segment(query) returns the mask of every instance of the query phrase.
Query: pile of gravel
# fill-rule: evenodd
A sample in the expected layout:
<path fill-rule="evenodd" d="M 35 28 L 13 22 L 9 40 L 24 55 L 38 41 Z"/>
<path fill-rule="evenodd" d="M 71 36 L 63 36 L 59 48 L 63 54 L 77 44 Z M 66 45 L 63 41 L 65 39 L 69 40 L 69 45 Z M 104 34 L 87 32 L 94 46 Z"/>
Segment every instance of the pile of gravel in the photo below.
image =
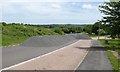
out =
<path fill-rule="evenodd" d="M 65 45 L 72 43 L 80 39 L 89 39 L 91 38 L 85 35 L 79 34 L 69 34 L 67 35 L 63 35 L 59 36 L 61 35 L 57 36 L 59 35 L 49 36 L 34 36 L 30 38 L 21 44 L 19 45 L 21 46 L 34 47 L 53 47 Z"/>

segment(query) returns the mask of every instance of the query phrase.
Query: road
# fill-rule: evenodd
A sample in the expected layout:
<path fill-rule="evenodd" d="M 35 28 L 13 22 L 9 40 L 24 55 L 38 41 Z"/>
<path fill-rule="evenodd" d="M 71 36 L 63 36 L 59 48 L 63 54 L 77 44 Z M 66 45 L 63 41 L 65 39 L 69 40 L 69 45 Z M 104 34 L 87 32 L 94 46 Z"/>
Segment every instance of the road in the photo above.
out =
<path fill-rule="evenodd" d="M 79 34 L 70 34 L 68 35 L 64 35 L 58 36 L 60 35 L 56 36 L 58 35 L 52 36 L 35 36 L 31 37 L 27 40 L 22 43 L 18 46 L 15 46 L 2 48 L 2 68 L 5 68 L 19 63 L 23 62 L 32 58 L 34 58 L 38 56 L 43 55 L 50 52 L 57 50 L 63 47 L 73 43 L 81 39 L 91 39 L 91 38 L 85 35 Z"/>
<path fill-rule="evenodd" d="M 30 47 L 18 46 L 14 46 L 10 47 L 2 48 L 2 68 L 4 68 L 17 64 L 21 62 L 23 62 L 30 59 L 38 56 L 43 55 L 47 53 L 51 52 L 55 50 L 60 49 L 60 48 L 75 42 L 78 40 L 73 40 L 75 41 L 72 41 L 63 45 L 59 46 L 51 47 Z"/>
<path fill-rule="evenodd" d="M 67 44 L 57 47 L 27 47 L 17 46 L 5 48 L 1 48 L 3 49 L 2 51 L 2 55 L 3 59 L 2 57 L 3 68 L 9 67 L 9 66 L 17 64 L 21 62 L 23 62 L 30 59 L 38 56 L 43 55 L 52 51 L 57 50 L 63 47 L 72 43 L 77 42 L 75 41 L 73 42 L 71 42 Z M 92 40 L 92 46 L 89 50 L 88 54 L 87 55 L 80 65 L 78 66 L 77 70 L 112 70 L 112 67 L 108 58 L 105 50 L 100 44 L 97 40 Z M 66 50 L 66 52 L 64 52 L 65 54 L 70 50 Z M 82 44 L 85 45 L 86 45 L 87 42 L 86 42 L 84 43 Z M 59 54 L 58 56 L 55 57 L 58 57 L 59 59 Z M 60 68 L 62 69 L 66 68 L 64 67 L 65 68 Z M 52 57 L 53 59 L 54 57 L 54 56 Z M 64 62 L 64 61 L 65 60 L 61 61 Z M 68 60 L 72 60 L 70 59 L 69 59 Z M 57 62 L 59 61 L 58 59 Z M 72 51 L 71 49 L 70 51 Z M 73 54 L 75 54 L 74 52 Z M 68 54 L 67 56 L 69 56 Z M 49 60 L 48 58 L 47 60 Z M 67 60 L 65 61 L 67 62 Z M 43 61 L 42 63 L 44 63 Z M 52 64 L 54 64 L 53 62 Z M 62 55 L 62 52 L 61 53 Z M 78 53 L 79 55 L 79 52 Z M 52 62 L 52 59 L 51 60 Z M 77 62 L 78 64 L 78 61 Z"/>
<path fill-rule="evenodd" d="M 76 68 L 77 66 L 78 68 L 79 63 L 82 62 L 82 61 L 88 52 L 89 47 L 90 49 L 91 44 L 91 40 L 80 40 L 70 45 L 66 46 L 61 49 L 58 50 L 46 55 L 41 57 L 41 56 L 34 59 L 35 60 L 30 60 L 24 63 L 20 64 L 17 65 L 8 69 L 9 70 L 75 70 Z"/>
<path fill-rule="evenodd" d="M 108 58 L 106 53 L 105 48 L 103 48 L 97 40 L 93 40 L 92 43 L 93 44 L 91 48 L 90 49 L 90 50 L 84 60 L 81 64 L 77 69 L 77 70 L 112 70 L 112 67 L 110 62 Z M 111 71 L 107 71 L 109 72 Z"/>

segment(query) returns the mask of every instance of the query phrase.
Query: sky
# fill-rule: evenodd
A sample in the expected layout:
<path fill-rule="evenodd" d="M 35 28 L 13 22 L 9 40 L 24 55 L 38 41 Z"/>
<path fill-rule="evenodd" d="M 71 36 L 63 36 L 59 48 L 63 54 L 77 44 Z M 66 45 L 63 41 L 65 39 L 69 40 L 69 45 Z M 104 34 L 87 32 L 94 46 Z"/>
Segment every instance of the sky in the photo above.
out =
<path fill-rule="evenodd" d="M 110 1 L 108 0 L 85 0 L 87 1 L 79 0 L 3 0 L 1 4 L 0 5 L 2 5 L 2 8 L 0 8 L 2 13 L 1 17 L 1 21 L 3 22 L 12 23 L 19 23 L 36 24 L 92 24 L 101 19 L 102 17 L 102 15 L 97 7 L 105 1 Z"/>

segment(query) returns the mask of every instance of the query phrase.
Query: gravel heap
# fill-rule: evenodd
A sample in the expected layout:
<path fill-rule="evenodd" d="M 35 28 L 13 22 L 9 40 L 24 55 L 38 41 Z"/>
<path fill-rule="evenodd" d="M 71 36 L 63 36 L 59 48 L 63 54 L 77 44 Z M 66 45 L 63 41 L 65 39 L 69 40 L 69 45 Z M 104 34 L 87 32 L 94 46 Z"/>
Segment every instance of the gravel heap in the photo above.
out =
<path fill-rule="evenodd" d="M 67 45 L 72 43 L 80 39 L 91 39 L 91 38 L 85 35 L 79 34 L 70 34 L 66 35 L 63 35 L 59 36 L 61 35 L 57 36 L 59 35 L 47 36 L 34 36 L 30 38 L 21 44 L 19 45 L 21 46 L 34 47 L 54 47 L 63 45 Z"/>

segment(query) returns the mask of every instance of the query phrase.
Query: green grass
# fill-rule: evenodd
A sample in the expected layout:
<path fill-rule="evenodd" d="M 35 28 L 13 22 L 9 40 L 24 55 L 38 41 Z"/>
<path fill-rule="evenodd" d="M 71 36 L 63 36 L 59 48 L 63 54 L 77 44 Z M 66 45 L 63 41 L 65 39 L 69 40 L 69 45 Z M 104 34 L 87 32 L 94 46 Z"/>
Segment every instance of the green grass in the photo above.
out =
<path fill-rule="evenodd" d="M 10 37 L 6 36 L 3 36 L 2 45 L 4 46 L 17 45 L 28 39 L 29 37 L 25 36 L 21 36 L 17 37 L 19 36 L 13 37 L 15 36 L 8 36 Z"/>
<path fill-rule="evenodd" d="M 2 46 L 2 35 L 0 33 L 0 46 Z"/>
<path fill-rule="evenodd" d="M 111 63 L 113 68 L 114 71 L 115 69 L 115 72 L 119 72 L 117 71 L 119 67 L 118 59 L 114 56 L 110 50 L 108 50 L 107 53 Z"/>
<path fill-rule="evenodd" d="M 58 33 L 54 32 L 52 29 L 40 27 L 31 26 L 19 25 L 6 25 L 4 26 L 0 26 L 1 29 L 2 27 L 2 39 L 1 37 L 2 41 L 2 46 L 6 46 L 17 45 L 21 43 L 29 38 L 33 36 L 37 36 L 50 35 L 58 35 Z"/>
<path fill-rule="evenodd" d="M 114 71 L 117 72 L 118 72 L 120 60 L 119 60 L 115 57 L 111 51 L 112 50 L 114 50 L 118 52 L 119 54 L 120 52 L 120 39 L 112 39 L 108 40 L 108 44 L 105 44 L 105 40 L 103 39 L 98 40 L 100 41 L 102 45 L 106 48 L 108 57 L 109 57 L 111 63 Z"/>
<path fill-rule="evenodd" d="M 120 55 L 120 39 L 112 39 L 108 40 L 108 44 L 105 44 L 105 40 L 103 39 L 98 40 L 102 43 L 101 44 L 105 46 L 105 47 L 109 47 L 111 49 L 117 51 Z"/>

